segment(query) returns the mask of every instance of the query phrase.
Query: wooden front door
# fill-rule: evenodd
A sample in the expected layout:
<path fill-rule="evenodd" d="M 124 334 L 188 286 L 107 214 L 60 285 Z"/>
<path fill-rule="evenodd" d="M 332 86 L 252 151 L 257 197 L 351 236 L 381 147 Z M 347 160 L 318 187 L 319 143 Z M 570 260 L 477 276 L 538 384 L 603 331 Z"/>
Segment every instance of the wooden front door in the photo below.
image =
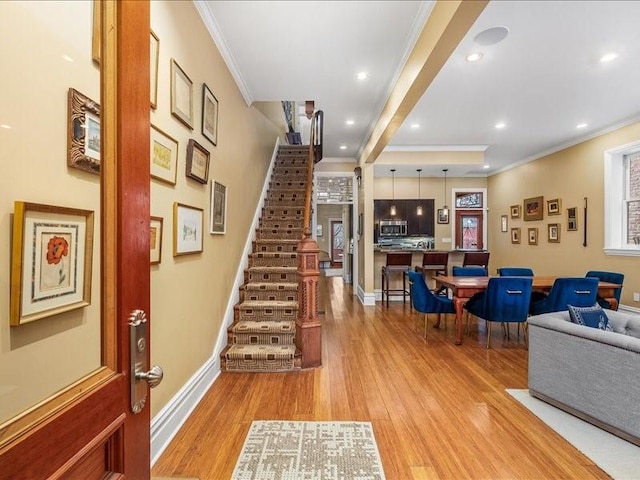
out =
<path fill-rule="evenodd" d="M 344 253 L 344 235 L 343 224 L 341 220 L 330 220 L 331 238 L 331 251 L 332 267 L 341 267 L 342 265 Z"/>
<path fill-rule="evenodd" d="M 484 248 L 483 243 L 483 212 L 475 210 L 456 210 L 456 220 L 455 229 L 456 249 L 472 250 L 476 249 L 481 250 Z"/>
<path fill-rule="evenodd" d="M 40 368 L 32 368 L 19 396 L 0 371 L 0 412 L 11 412 L 7 398 L 29 398 L 29 392 L 54 378 L 64 383 L 9 418 L 0 418 L 0 480 L 75 479 L 148 479 L 150 475 L 150 414 L 149 399 L 138 415 L 131 412 L 129 317 L 132 310 L 143 309 L 150 317 L 149 218 L 149 7 L 148 1 L 95 2 L 102 15 L 102 29 L 92 27 L 91 2 L 54 3 L 0 2 L 0 37 L 12 32 L 17 38 L 2 38 L 3 45 L 13 45 L 0 53 L 9 56 L 23 46 L 20 42 L 34 43 L 13 66 L 2 63 L 12 74 L 3 76 L 8 83 L 13 76 L 27 83 L 34 74 L 39 88 L 30 90 L 32 96 L 44 96 L 37 111 L 21 112 L 3 108 L 1 123 L 7 136 L 0 139 L 0 149 L 20 148 L 25 142 L 31 145 L 20 158 L 2 156 L 5 162 L 23 163 L 7 184 L 8 190 L 24 182 L 23 190 L 12 193 L 16 200 L 47 204 L 80 207 L 93 201 L 95 216 L 93 268 L 100 275 L 94 275 L 88 306 L 10 328 L 2 315 L 2 331 L 10 340 L 2 344 L 0 355 L 8 357 L 13 369 L 28 368 L 30 362 L 40 362 Z M 67 131 L 65 114 L 58 124 L 59 111 L 66 113 L 67 86 L 79 89 L 88 75 L 96 78 L 100 85 L 99 114 L 100 175 L 66 167 L 65 149 L 53 148 Z M 95 341 L 97 351 L 91 355 L 95 364 L 84 374 L 64 380 L 64 373 L 75 368 L 74 354 Z M 26 107 L 31 99 L 17 93 L 21 86 L 17 83 L 1 89 L 2 105 L 12 105 L 12 94 Z M 91 37 L 101 31 L 103 40 L 96 72 L 91 72 Z M 45 60 L 35 58 L 64 38 L 71 42 Z M 52 121 L 40 122 L 47 109 L 57 109 Z M 86 327 L 95 328 L 95 338 L 82 333 Z M 70 347 L 59 347 L 69 336 L 74 340 Z M 33 66 L 42 68 L 38 74 L 26 70 Z M 31 149 L 39 153 L 32 161 L 28 159 Z M 83 105 L 75 105 L 81 112 L 85 122 Z M 149 361 L 149 337 L 145 349 Z M 21 268 L 13 257 L 11 266 Z M 33 183 L 47 186 L 31 189 Z M 18 24 L 14 29 L 5 21 Z M 69 24 L 60 24 L 71 16 Z M 51 136 L 46 128 L 55 129 Z"/>

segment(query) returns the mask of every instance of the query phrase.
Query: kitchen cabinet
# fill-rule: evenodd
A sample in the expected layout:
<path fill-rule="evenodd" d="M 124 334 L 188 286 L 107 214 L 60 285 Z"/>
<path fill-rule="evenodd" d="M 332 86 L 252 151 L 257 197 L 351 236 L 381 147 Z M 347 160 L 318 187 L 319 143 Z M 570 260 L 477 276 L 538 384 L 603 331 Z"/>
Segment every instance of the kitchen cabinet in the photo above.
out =
<path fill-rule="evenodd" d="M 433 199 L 424 199 L 420 200 L 414 199 L 404 199 L 394 200 L 374 200 L 374 224 L 377 226 L 380 220 L 387 220 L 391 219 L 407 221 L 408 236 L 434 236 L 434 212 L 435 204 Z M 392 203 L 396 205 L 397 214 L 394 218 L 389 214 Z M 419 204 L 423 206 L 423 215 L 418 216 L 416 212 Z"/>

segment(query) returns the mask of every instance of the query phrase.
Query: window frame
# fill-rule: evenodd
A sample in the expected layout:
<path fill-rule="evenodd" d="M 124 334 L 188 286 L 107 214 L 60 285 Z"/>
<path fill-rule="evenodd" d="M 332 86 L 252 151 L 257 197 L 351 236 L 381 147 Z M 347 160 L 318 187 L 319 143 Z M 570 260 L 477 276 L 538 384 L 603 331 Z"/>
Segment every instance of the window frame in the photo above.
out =
<path fill-rule="evenodd" d="M 604 251 L 605 255 L 630 256 L 640 256 L 640 245 L 627 244 L 627 214 L 628 170 L 625 156 L 640 151 L 640 140 L 604 151 L 604 232 L 605 236 L 604 243 Z"/>

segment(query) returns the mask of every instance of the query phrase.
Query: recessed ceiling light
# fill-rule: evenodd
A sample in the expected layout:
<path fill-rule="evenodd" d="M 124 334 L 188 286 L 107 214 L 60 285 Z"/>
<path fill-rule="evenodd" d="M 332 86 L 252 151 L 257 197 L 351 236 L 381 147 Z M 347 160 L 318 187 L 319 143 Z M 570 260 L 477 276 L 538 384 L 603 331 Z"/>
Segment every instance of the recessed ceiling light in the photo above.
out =
<path fill-rule="evenodd" d="M 356 78 L 359 80 L 366 80 L 369 76 L 367 72 L 359 72 L 358 74 L 357 72 Z"/>
<path fill-rule="evenodd" d="M 355 122 L 353 122 L 355 121 L 350 119 L 345 121 L 346 125 L 354 125 Z"/>
<path fill-rule="evenodd" d="M 483 46 L 487 46 L 496 44 L 506 38 L 509 33 L 509 28 L 505 26 L 495 26 L 497 27 L 492 27 L 481 32 L 474 37 L 474 42 L 479 45 Z"/>
<path fill-rule="evenodd" d="M 483 165 L 483 169 L 489 169 L 490 167 L 490 165 Z"/>
<path fill-rule="evenodd" d="M 410 128 L 415 129 L 421 128 L 420 127 L 420 125 L 416 123 L 414 123 L 410 125 Z"/>
<path fill-rule="evenodd" d="M 606 54 L 600 58 L 600 62 L 605 63 L 613 60 L 618 57 L 618 54 L 614 52 L 612 52 Z"/>
<path fill-rule="evenodd" d="M 470 54 L 466 57 L 466 60 L 470 62 L 474 62 L 480 60 L 483 56 L 483 54 L 479 52 L 475 52 Z"/>
<path fill-rule="evenodd" d="M 341 145 L 339 148 L 342 150 L 346 150 L 347 146 L 345 145 Z"/>
<path fill-rule="evenodd" d="M 582 129 L 587 127 L 589 125 L 586 123 L 581 123 L 576 126 L 576 129 Z"/>
<path fill-rule="evenodd" d="M 495 124 L 495 128 L 498 129 L 502 129 L 506 127 L 506 124 L 502 122 L 498 122 L 500 123 Z"/>
<path fill-rule="evenodd" d="M 11 129 L 12 127 L 10 125 L 6 124 L 0 124 L 0 128 L 7 129 Z"/>

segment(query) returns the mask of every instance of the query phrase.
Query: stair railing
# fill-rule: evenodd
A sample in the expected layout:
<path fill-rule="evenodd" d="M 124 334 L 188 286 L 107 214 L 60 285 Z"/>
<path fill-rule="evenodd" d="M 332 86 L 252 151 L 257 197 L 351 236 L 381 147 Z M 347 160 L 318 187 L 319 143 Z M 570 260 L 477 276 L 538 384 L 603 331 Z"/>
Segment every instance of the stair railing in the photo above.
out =
<path fill-rule="evenodd" d="M 297 349 L 301 351 L 302 357 L 301 368 L 309 368 L 321 366 L 321 325 L 318 319 L 318 282 L 320 274 L 319 265 L 319 247 L 311 235 L 311 217 L 312 195 L 314 165 L 322 159 L 323 111 L 316 111 L 311 122 L 305 202 L 302 227 L 303 227 L 302 238 L 297 247 L 298 269 L 298 313 L 296 321 L 296 335 L 295 340 Z"/>

